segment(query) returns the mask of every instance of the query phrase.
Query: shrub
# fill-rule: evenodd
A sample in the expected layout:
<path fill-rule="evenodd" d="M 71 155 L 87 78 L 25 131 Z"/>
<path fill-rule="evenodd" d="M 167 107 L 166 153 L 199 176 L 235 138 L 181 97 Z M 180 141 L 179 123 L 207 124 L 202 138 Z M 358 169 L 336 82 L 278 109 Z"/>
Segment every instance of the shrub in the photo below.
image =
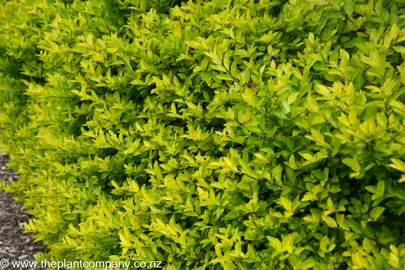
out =
<path fill-rule="evenodd" d="M 259 0 L 165 2 L 117 1 L 22 1 L 1 1 L 0 50 L 1 145 L 13 160 L 8 164 L 20 174 L 20 181 L 2 188 L 15 193 L 34 217 L 25 227 L 49 246 L 50 252 L 39 257 L 50 260 L 158 260 L 167 262 L 166 269 L 401 269 L 405 266 L 405 188 L 405 101 L 405 4 L 401 1 L 317 0 L 307 1 Z"/>

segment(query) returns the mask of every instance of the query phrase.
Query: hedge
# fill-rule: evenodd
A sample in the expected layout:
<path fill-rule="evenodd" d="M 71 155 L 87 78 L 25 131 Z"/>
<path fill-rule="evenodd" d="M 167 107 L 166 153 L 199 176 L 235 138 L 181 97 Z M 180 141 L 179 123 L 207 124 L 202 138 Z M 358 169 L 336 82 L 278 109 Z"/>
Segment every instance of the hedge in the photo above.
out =
<path fill-rule="evenodd" d="M 93 0 L 82 1 L 38 0 L 0 0 L 0 148 L 12 157 L 9 166 L 19 173 L 20 181 L 0 187 L 14 193 L 34 217 L 25 227 L 49 247 L 49 253 L 37 256 L 49 260 L 157 260 L 166 262 L 164 269 L 405 269 L 405 2 L 396 0 L 239 0 L 195 1 Z"/>

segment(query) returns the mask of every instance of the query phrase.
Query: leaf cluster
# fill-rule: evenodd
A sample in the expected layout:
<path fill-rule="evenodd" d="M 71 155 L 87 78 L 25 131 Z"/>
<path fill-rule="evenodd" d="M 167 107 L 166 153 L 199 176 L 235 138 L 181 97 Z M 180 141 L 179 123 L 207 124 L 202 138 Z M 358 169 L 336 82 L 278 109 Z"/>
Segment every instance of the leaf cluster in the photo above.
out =
<path fill-rule="evenodd" d="M 49 246 L 50 252 L 39 256 L 50 260 L 157 260 L 167 262 L 166 269 L 405 269 L 405 259 L 405 11 L 405 2 L 390 0 L 285 0 L 153 1 L 123 0 L 118 1 L 0 0 L 0 148 L 11 155 L 10 166 L 20 173 L 20 181 L 1 188 L 14 192 L 34 217 L 25 227 Z"/>

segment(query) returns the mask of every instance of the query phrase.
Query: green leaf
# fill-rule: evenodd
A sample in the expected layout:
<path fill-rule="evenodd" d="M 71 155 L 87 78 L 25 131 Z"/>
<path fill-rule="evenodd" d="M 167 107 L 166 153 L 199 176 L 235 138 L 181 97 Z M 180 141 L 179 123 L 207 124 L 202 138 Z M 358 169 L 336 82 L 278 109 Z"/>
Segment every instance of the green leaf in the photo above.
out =
<path fill-rule="evenodd" d="M 223 59 L 223 64 L 227 71 L 230 71 L 230 58 L 233 54 L 233 51 L 229 50 L 225 52 Z"/>
<path fill-rule="evenodd" d="M 314 35 L 311 31 L 308 36 L 308 39 L 311 44 L 314 44 L 315 40 L 314 39 Z"/>
<path fill-rule="evenodd" d="M 395 169 L 405 173 L 405 162 L 402 161 L 398 159 L 393 158 L 390 160 L 394 163 L 389 165 L 389 166 Z"/>
<path fill-rule="evenodd" d="M 280 240 L 274 237 L 268 236 L 267 238 L 270 242 L 270 246 L 274 248 L 275 250 L 279 252 L 283 252 L 284 250 L 282 244 Z"/>
<path fill-rule="evenodd" d="M 321 251 L 322 250 L 326 251 L 327 249 L 327 245 L 331 244 L 330 243 L 330 241 L 328 237 L 326 236 L 325 236 L 321 239 L 320 244 Z"/>
<path fill-rule="evenodd" d="M 381 195 L 383 195 L 385 190 L 385 181 L 383 180 L 381 181 L 379 181 L 377 185 L 376 192 L 376 194 Z"/>
<path fill-rule="evenodd" d="M 291 201 L 288 198 L 282 197 L 280 199 L 281 206 L 282 205 L 286 211 L 291 212 L 292 212 L 292 205 Z"/>
<path fill-rule="evenodd" d="M 307 98 L 307 103 L 306 107 L 312 112 L 318 112 L 320 111 L 320 107 L 315 98 L 310 95 Z"/>
<path fill-rule="evenodd" d="M 370 212 L 370 217 L 376 221 L 384 211 L 386 209 L 383 207 L 374 207 Z"/>
<path fill-rule="evenodd" d="M 282 172 L 283 170 L 281 165 L 279 165 L 275 167 L 272 171 L 272 175 L 273 177 L 278 183 L 281 182 L 282 178 Z"/>
<path fill-rule="evenodd" d="M 323 220 L 329 227 L 336 228 L 338 227 L 336 221 L 332 218 L 328 216 L 324 217 L 322 217 Z"/>
<path fill-rule="evenodd" d="M 370 253 L 374 246 L 372 242 L 368 238 L 364 238 L 363 240 L 362 247 L 369 253 Z"/>
<path fill-rule="evenodd" d="M 340 228 L 345 229 L 343 230 L 349 231 L 350 229 L 350 227 L 349 227 L 347 222 L 346 221 L 345 216 L 340 214 L 338 214 L 336 215 L 337 219 L 337 222 Z"/>
<path fill-rule="evenodd" d="M 395 51 L 402 54 L 405 54 L 405 47 L 401 46 L 394 46 L 393 49 Z"/>
<path fill-rule="evenodd" d="M 115 189 L 120 189 L 120 186 L 115 182 L 117 181 L 112 180 L 111 183 Z"/>
<path fill-rule="evenodd" d="M 346 221 L 350 227 L 351 230 L 356 233 L 362 235 L 362 231 L 364 230 L 360 224 L 358 222 L 351 218 L 346 218 Z"/>
<path fill-rule="evenodd" d="M 215 65 L 211 65 L 211 68 L 215 70 L 220 71 L 224 73 L 228 72 L 227 71 L 222 65 L 218 65 L 219 64 Z"/>
<path fill-rule="evenodd" d="M 354 9 L 354 1 L 356 0 L 344 0 L 344 10 L 348 16 L 352 17 L 352 16 Z"/>
<path fill-rule="evenodd" d="M 239 78 L 239 72 L 238 68 L 237 63 L 236 61 L 233 61 L 231 65 L 231 73 L 232 77 L 237 78 Z"/>
<path fill-rule="evenodd" d="M 379 15 L 380 17 L 383 8 L 383 4 L 382 0 L 378 0 L 375 6 L 375 10 L 378 16 Z"/>
<path fill-rule="evenodd" d="M 295 232 L 284 237 L 282 241 L 283 249 L 287 251 L 289 254 L 293 253 L 294 245 L 294 241 L 297 235 Z"/>
<path fill-rule="evenodd" d="M 232 76 L 228 74 L 219 74 L 215 77 L 218 78 L 220 80 L 232 81 L 234 80 Z"/>
<path fill-rule="evenodd" d="M 356 159 L 350 158 L 345 158 L 344 160 L 343 158 L 343 163 L 348 166 L 355 171 L 360 171 L 360 167 L 361 168 L 359 163 Z"/>
<path fill-rule="evenodd" d="M 352 109 L 349 114 L 349 117 L 348 118 L 351 125 L 354 126 L 357 124 L 357 113 L 355 109 Z"/>
<path fill-rule="evenodd" d="M 250 72 L 248 68 L 246 68 L 240 73 L 239 77 L 241 84 L 245 84 L 249 82 L 250 80 Z"/>
<path fill-rule="evenodd" d="M 286 101 L 283 101 L 282 104 L 284 111 L 285 114 L 288 114 L 291 110 L 290 106 L 289 105 Z"/>
<path fill-rule="evenodd" d="M 324 136 L 322 135 L 320 131 L 315 129 L 311 129 L 311 134 L 313 138 L 314 136 L 315 141 L 320 144 L 325 144 Z"/>
<path fill-rule="evenodd" d="M 306 260 L 300 263 L 299 265 L 299 269 L 305 270 L 314 267 L 315 263 L 316 262 L 312 259 L 306 259 Z"/>

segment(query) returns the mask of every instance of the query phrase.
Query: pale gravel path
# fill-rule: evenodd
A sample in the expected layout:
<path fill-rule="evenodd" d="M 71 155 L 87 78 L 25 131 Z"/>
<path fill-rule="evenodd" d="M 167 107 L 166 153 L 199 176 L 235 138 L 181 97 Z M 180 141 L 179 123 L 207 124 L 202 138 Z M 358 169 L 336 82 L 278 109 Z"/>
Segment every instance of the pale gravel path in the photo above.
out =
<path fill-rule="evenodd" d="M 39 252 L 45 251 L 46 249 L 42 243 L 33 243 L 33 240 L 30 234 L 24 234 L 24 222 L 28 222 L 30 218 L 28 214 L 21 208 L 21 204 L 14 201 L 12 194 L 8 194 L 3 191 L 0 191 L 0 259 L 15 260 L 34 260 L 34 255 Z M 10 182 L 19 179 L 15 172 L 6 169 L 6 165 L 8 161 L 8 157 L 5 155 L 0 153 L 0 181 Z M 7 269 L 13 269 L 10 265 Z M 24 268 L 24 270 L 32 269 L 30 268 Z"/>

